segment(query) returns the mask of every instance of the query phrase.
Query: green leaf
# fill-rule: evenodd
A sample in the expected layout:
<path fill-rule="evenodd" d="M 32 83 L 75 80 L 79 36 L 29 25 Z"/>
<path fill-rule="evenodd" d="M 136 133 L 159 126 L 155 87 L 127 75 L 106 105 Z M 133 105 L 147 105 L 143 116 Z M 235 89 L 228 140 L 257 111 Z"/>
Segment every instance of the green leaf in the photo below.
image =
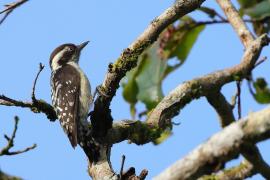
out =
<path fill-rule="evenodd" d="M 155 43 L 142 54 L 139 58 L 138 62 L 138 66 L 130 72 L 128 72 L 124 83 L 122 83 L 123 89 L 123 96 L 126 101 L 130 104 L 130 111 L 133 117 L 135 117 L 136 111 L 136 104 L 139 100 L 145 104 L 147 111 L 149 111 L 155 107 L 159 103 L 163 97 L 162 86 L 162 82 L 166 76 L 174 71 L 178 68 L 184 63 L 186 59 L 197 39 L 199 34 L 204 28 L 204 26 L 196 26 L 196 21 L 189 17 L 186 17 L 181 19 L 180 23 L 177 25 L 171 25 L 165 29 L 156 43 Z M 169 59 L 174 58 L 176 57 L 178 61 L 175 65 L 169 65 L 168 63 Z"/>
<path fill-rule="evenodd" d="M 264 0 L 238 0 L 238 2 L 240 5 L 239 13 L 242 17 L 245 13 L 244 10 L 253 6 L 262 1 Z"/>
<path fill-rule="evenodd" d="M 257 78 L 257 80 L 253 83 L 254 89 L 255 87 L 256 93 L 255 92 L 254 97 L 258 103 L 265 104 L 270 103 L 270 90 L 267 86 L 267 83 L 264 78 Z"/>
<path fill-rule="evenodd" d="M 133 70 L 127 73 L 127 83 L 123 83 L 122 85 L 124 89 L 123 90 L 123 96 L 125 100 L 131 104 L 136 104 L 137 100 L 136 96 L 138 92 L 138 89 L 137 84 L 135 80 L 136 75 L 137 71 L 137 69 L 133 69 Z"/>
<path fill-rule="evenodd" d="M 244 10 L 245 13 L 249 15 L 253 18 L 260 19 L 262 19 L 266 17 L 270 16 L 270 0 L 265 0 L 251 7 Z"/>
<path fill-rule="evenodd" d="M 139 73 L 137 77 L 136 76 L 136 81 L 138 85 L 139 91 L 137 98 L 145 104 L 148 110 L 150 110 L 156 106 L 161 100 L 163 97 L 163 93 L 161 88 L 161 84 L 163 79 L 167 64 L 167 60 L 162 60 L 158 54 L 158 45 L 156 42 L 151 48 L 147 50 L 147 55 L 144 55 L 140 63 L 141 68 Z"/>
<path fill-rule="evenodd" d="M 158 43 L 155 43 L 154 45 L 141 55 L 138 61 L 138 66 L 127 74 L 126 83 L 122 83 L 123 89 L 123 96 L 126 101 L 130 104 L 130 108 L 131 114 L 134 118 L 136 112 L 135 105 L 137 103 L 138 99 L 146 105 L 147 110 L 150 110 L 156 106 L 159 101 L 163 98 L 163 93 L 161 87 L 161 82 L 163 79 L 165 71 L 167 66 L 167 60 L 162 60 L 158 54 Z"/>
<path fill-rule="evenodd" d="M 194 28 L 187 32 L 185 36 L 184 36 L 182 40 L 178 45 L 173 53 L 173 55 L 177 56 L 179 60 L 183 61 L 181 62 L 185 61 L 190 52 L 198 37 L 201 32 L 205 27 L 204 25 L 203 25 L 196 28 Z"/>
<path fill-rule="evenodd" d="M 137 95 L 139 91 L 138 86 L 136 80 L 135 80 L 139 73 L 142 66 L 138 63 L 139 65 L 135 68 L 127 73 L 126 78 L 126 82 L 124 82 L 122 83 L 123 89 L 123 96 L 126 101 L 130 104 L 130 111 L 133 118 L 134 118 L 136 113 L 136 109 L 135 106 L 138 100 L 137 97 Z M 139 61 L 140 63 L 140 60 Z"/>
<path fill-rule="evenodd" d="M 256 20 L 258 20 L 253 22 L 252 23 L 253 29 L 257 36 L 259 36 L 270 31 L 270 20 L 266 18 L 270 16 L 270 0 L 239 0 L 240 6 L 241 4 L 240 12 L 243 16 L 245 14 L 251 17 L 251 19 Z"/>
<path fill-rule="evenodd" d="M 248 8 L 255 5 L 258 1 L 256 0 L 238 0 L 239 5 L 240 3 L 241 8 L 245 8 L 243 9 Z"/>
<path fill-rule="evenodd" d="M 180 62 L 184 63 L 197 39 L 199 35 L 203 30 L 205 27 L 205 25 L 196 26 L 196 21 L 191 18 L 186 16 L 186 17 L 181 19 L 180 24 L 175 28 L 174 29 L 173 33 L 171 33 L 170 37 L 165 44 L 163 50 L 162 54 L 163 52 L 164 57 L 169 59 L 175 57 L 177 57 Z"/>

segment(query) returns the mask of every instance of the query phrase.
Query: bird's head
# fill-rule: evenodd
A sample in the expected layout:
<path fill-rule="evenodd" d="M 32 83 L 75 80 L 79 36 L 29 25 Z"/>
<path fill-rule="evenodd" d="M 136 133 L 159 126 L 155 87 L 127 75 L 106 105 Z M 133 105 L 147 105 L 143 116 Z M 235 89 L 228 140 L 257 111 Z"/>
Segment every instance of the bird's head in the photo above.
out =
<path fill-rule="evenodd" d="M 58 46 L 52 53 L 50 57 L 50 66 L 52 70 L 54 70 L 63 65 L 64 65 L 69 62 L 73 62 L 78 63 L 80 55 L 81 50 L 90 42 L 88 41 L 85 42 L 79 45 L 77 45 L 69 43 Z"/>

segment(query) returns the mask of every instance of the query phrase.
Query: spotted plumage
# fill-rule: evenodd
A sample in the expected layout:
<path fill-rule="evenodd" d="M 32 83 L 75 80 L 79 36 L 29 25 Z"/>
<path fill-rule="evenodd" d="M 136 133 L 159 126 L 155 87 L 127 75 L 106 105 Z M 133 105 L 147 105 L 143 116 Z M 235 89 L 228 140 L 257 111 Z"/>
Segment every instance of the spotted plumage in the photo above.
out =
<path fill-rule="evenodd" d="M 52 70 L 51 77 L 52 103 L 54 107 L 61 125 L 68 137 L 72 146 L 76 148 L 76 145 L 82 141 L 82 136 L 87 125 L 87 118 L 89 107 L 92 102 L 92 98 L 90 88 L 90 84 L 87 78 L 83 72 L 78 65 L 78 62 L 81 49 L 88 43 L 84 43 L 81 45 L 77 46 L 73 44 L 65 44 L 60 46 L 54 50 L 51 56 L 50 61 L 50 65 Z"/>

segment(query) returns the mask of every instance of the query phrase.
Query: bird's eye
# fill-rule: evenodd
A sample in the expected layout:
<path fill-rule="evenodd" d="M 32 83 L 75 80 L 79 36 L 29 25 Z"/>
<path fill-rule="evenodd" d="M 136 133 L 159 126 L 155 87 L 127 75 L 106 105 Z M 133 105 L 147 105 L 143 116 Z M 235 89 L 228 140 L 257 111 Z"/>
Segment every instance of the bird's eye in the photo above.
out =
<path fill-rule="evenodd" d="M 71 52 L 75 50 L 74 49 L 73 47 L 68 47 L 68 49 L 67 50 Z"/>

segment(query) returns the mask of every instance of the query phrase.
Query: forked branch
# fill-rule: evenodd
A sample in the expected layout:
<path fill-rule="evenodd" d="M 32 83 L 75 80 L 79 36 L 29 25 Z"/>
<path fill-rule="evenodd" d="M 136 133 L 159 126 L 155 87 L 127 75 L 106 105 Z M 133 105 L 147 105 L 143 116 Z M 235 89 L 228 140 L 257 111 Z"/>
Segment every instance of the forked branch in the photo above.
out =
<path fill-rule="evenodd" d="M 139 37 L 127 48 L 123 52 L 114 64 L 110 64 L 106 75 L 102 85 L 100 89 L 101 89 L 103 95 L 98 96 L 97 100 L 95 102 L 94 111 L 93 111 L 91 120 L 93 127 L 94 135 L 99 136 L 103 136 L 111 128 L 112 124 L 112 120 L 109 107 L 110 107 L 110 103 L 117 90 L 119 86 L 120 80 L 125 76 L 127 72 L 134 68 L 137 64 L 138 57 L 142 54 L 143 51 L 149 47 L 152 43 L 156 41 L 161 32 L 169 25 L 176 21 L 176 20 L 194 10 L 199 7 L 206 0 L 177 0 L 172 6 L 163 12 L 160 16 L 156 17 Z"/>
<path fill-rule="evenodd" d="M 171 123 L 170 119 L 178 114 L 180 109 L 184 108 L 183 107 L 194 99 L 202 97 L 207 95 L 212 92 L 220 89 L 224 85 L 230 82 L 237 81 L 247 77 L 250 73 L 254 67 L 257 61 L 263 47 L 269 44 L 269 39 L 266 34 L 265 34 L 253 41 L 245 51 L 240 64 L 233 67 L 222 70 L 185 82 L 177 87 L 166 96 L 151 112 L 147 120 L 148 123 L 156 127 L 164 128 L 169 123 Z"/>
<path fill-rule="evenodd" d="M 7 141 L 7 145 L 3 148 L 0 151 L 0 156 L 7 155 L 15 155 L 24 153 L 29 151 L 35 148 L 36 148 L 36 146 L 38 145 L 34 144 L 33 145 L 22 150 L 12 151 L 11 150 L 12 147 L 14 147 L 14 142 L 16 134 L 18 127 L 19 118 L 16 115 L 14 119 L 15 120 L 14 127 L 11 137 L 10 137 L 5 134 L 4 136 Z"/>
<path fill-rule="evenodd" d="M 0 25 L 4 22 L 7 17 L 13 12 L 13 10 L 17 8 L 29 0 L 19 0 L 19 1 L 8 4 L 5 5 L 6 8 L 0 12 L 0 15 L 3 14 L 5 15 L 1 18 L 0 22 Z"/>
<path fill-rule="evenodd" d="M 230 160 L 236 156 L 241 150 L 242 146 L 246 143 L 256 143 L 264 140 L 270 138 L 270 109 L 269 107 L 265 109 L 251 114 L 247 117 L 233 123 L 224 129 L 213 136 L 206 142 L 200 145 L 194 150 L 182 159 L 178 161 L 168 168 L 154 179 L 162 179 L 196 179 L 206 174 L 213 172 L 214 165 Z"/>

